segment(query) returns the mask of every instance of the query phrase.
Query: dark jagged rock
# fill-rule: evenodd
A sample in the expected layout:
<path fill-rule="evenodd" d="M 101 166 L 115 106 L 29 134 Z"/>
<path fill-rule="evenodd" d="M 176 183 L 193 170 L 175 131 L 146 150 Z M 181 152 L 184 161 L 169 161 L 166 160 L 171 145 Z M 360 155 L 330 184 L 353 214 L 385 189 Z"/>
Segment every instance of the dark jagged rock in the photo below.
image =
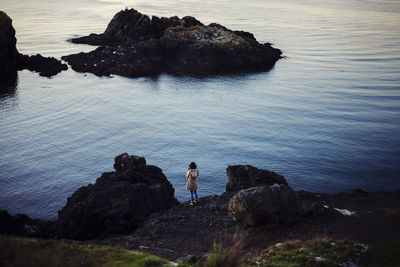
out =
<path fill-rule="evenodd" d="M 258 226 L 267 223 L 286 223 L 296 221 L 303 213 L 302 204 L 298 199 L 295 192 L 292 188 L 286 185 L 276 185 L 270 186 L 261 186 L 244 189 L 238 192 L 229 202 L 229 214 L 236 220 L 246 225 L 253 226 Z"/>
<path fill-rule="evenodd" d="M 0 10 L 0 80 L 4 80 L 12 78 L 17 76 L 17 64 L 18 52 L 16 48 L 15 30 L 12 25 L 12 20 L 7 15 L 7 14 Z"/>
<path fill-rule="evenodd" d="M 304 191 L 297 191 L 294 196 L 291 189 L 285 185 L 278 186 L 288 192 L 276 192 L 277 197 L 272 199 L 268 197 L 271 186 L 258 186 L 241 191 L 248 191 L 253 193 L 252 199 L 261 200 L 260 205 L 251 205 L 256 212 L 261 206 L 268 207 L 270 202 L 275 212 L 264 221 L 266 215 L 261 211 L 263 218 L 259 227 L 244 228 L 229 215 L 231 200 L 237 196 L 237 191 L 226 192 L 219 196 L 208 196 L 201 198 L 195 206 L 190 206 L 188 202 L 177 205 L 173 204 L 172 208 L 152 213 L 134 232 L 108 235 L 108 229 L 104 233 L 107 237 L 83 242 L 70 240 L 68 242 L 77 243 L 110 245 L 143 251 L 161 256 L 176 261 L 177 257 L 189 262 L 193 258 L 202 258 L 215 243 L 228 248 L 238 241 L 244 245 L 240 251 L 244 256 L 257 255 L 267 247 L 290 240 L 311 240 L 322 236 L 335 239 L 350 239 L 371 245 L 388 240 L 399 240 L 400 236 L 399 226 L 400 222 L 400 191 L 390 192 L 366 192 L 359 190 L 347 193 L 327 194 L 317 194 Z M 91 187 L 96 186 L 96 193 L 90 189 L 81 188 L 73 195 L 74 201 L 70 199 L 67 205 L 70 212 L 59 220 L 68 225 L 71 234 L 74 227 L 90 234 L 92 228 L 97 228 L 98 223 L 103 224 L 104 214 L 109 213 L 109 226 L 114 222 L 118 225 L 128 218 L 124 216 L 126 209 L 119 206 L 125 196 L 132 193 L 129 189 L 132 184 L 143 183 L 149 186 L 160 183 L 164 186 L 164 176 L 149 175 L 149 167 L 156 173 L 160 174 L 160 169 L 146 165 L 144 158 L 123 154 L 115 158 L 115 172 L 106 173 Z M 9 217 L 17 217 L 22 215 L 12 216 L 0 212 L 0 229 L 7 229 L 4 225 L 8 225 L 7 233 L 24 234 L 26 220 L 24 216 L 16 222 Z M 47 234 L 36 235 L 42 237 L 56 237 L 54 225 L 49 223 Z M 148 203 L 146 192 L 142 194 L 135 191 L 133 194 L 140 194 L 141 202 Z M 336 209 L 347 209 L 355 215 L 347 216 L 342 214 Z M 287 202 L 293 204 L 282 211 L 280 205 Z M 285 222 L 295 219 L 297 223 L 274 224 L 278 221 Z M 77 222 L 77 217 L 87 225 L 83 226 Z M 77 193 L 82 196 L 82 202 L 77 201 Z M 21 226 L 17 231 L 13 230 L 16 223 Z M 107 201 L 115 205 L 111 207 Z M 259 217 L 253 220 L 259 222 Z M 129 192 L 124 191 L 127 186 Z M 280 197 L 286 193 L 287 197 Z M 76 215 L 72 212 L 76 208 Z M 105 205 L 103 211 L 101 205 Z M 271 187 L 276 189 L 277 185 Z M 240 238 L 235 240 L 235 236 Z M 116 188 L 117 183 L 120 187 Z"/>
<path fill-rule="evenodd" d="M 172 260 L 190 262 L 192 258 L 202 258 L 203 255 L 222 234 L 228 233 L 229 238 L 233 235 L 237 227 L 238 223 L 231 218 L 228 213 L 228 204 L 234 193 L 228 192 L 219 196 L 215 195 L 200 198 L 198 203 L 194 206 L 190 206 L 188 201 L 170 209 L 152 214 L 136 231 L 128 235 L 124 235 L 108 237 L 99 242 L 109 245 L 121 245 L 129 249 L 142 249 L 146 252 L 161 255 Z M 184 259 L 177 260 L 175 259 L 189 254 L 193 255 Z"/>
<path fill-rule="evenodd" d="M 206 75 L 224 73 L 259 71 L 269 70 L 281 56 L 281 51 L 272 47 L 270 43 L 260 44 L 251 33 L 240 31 L 233 31 L 215 23 L 206 26 L 193 17 L 187 16 L 181 19 L 177 17 L 159 18 L 154 16 L 150 18 L 133 9 L 127 9 L 117 13 L 109 23 L 104 33 L 91 35 L 70 40 L 75 43 L 81 43 L 102 46 L 88 53 L 82 53 L 61 57 L 70 64 L 73 69 L 80 72 L 90 72 L 100 76 L 114 74 L 132 77 L 147 76 L 153 76 L 161 73 Z"/>
<path fill-rule="evenodd" d="M 58 60 L 52 57 L 44 57 L 40 55 L 32 56 L 23 55 L 19 53 L 16 47 L 15 29 L 13 27 L 11 18 L 4 12 L 0 10 L 0 80 L 15 79 L 18 70 L 28 69 L 32 71 L 37 71 L 42 76 L 50 77 L 68 68 L 66 64 L 63 64 Z"/>
<path fill-rule="evenodd" d="M 0 234 L 19 235 L 28 235 L 36 231 L 35 227 L 36 228 L 34 220 L 23 214 L 19 214 L 14 216 L 11 216 L 8 212 L 4 210 L 0 210 Z"/>
<path fill-rule="evenodd" d="M 272 185 L 276 183 L 286 185 L 288 184 L 284 177 L 271 171 L 259 169 L 255 167 L 248 165 L 237 165 L 233 166 L 228 166 L 227 171 L 228 182 L 226 185 L 226 191 L 235 191 L 251 187 L 265 185 Z"/>
<path fill-rule="evenodd" d="M 58 227 L 60 236 L 69 238 L 80 239 L 90 239 L 107 235 L 113 233 L 130 232 L 134 230 L 152 213 L 168 209 L 178 204 L 178 202 L 174 197 L 174 190 L 172 186 L 163 174 L 161 169 L 155 166 L 147 165 L 144 158 L 135 156 L 130 156 L 126 153 L 115 157 L 114 172 L 108 172 L 104 173 L 97 179 L 95 184 L 82 187 L 79 189 L 69 198 L 65 207 L 59 211 Z"/>
<path fill-rule="evenodd" d="M 54 222 L 49 221 L 45 221 L 37 219 L 33 219 L 24 214 L 19 214 L 12 216 L 5 210 L 0 210 L 0 235 L 9 235 L 30 236 L 49 237 L 54 231 Z"/>
<path fill-rule="evenodd" d="M 286 223 L 294 221 L 304 217 L 318 214 L 322 206 L 314 199 L 310 195 L 314 196 L 314 194 L 307 195 L 304 192 L 300 201 L 296 193 L 287 183 L 286 179 L 282 176 L 271 171 L 259 169 L 249 165 L 237 165 L 227 167 L 227 176 L 229 181 L 226 185 L 226 191 L 236 191 L 241 190 L 229 201 L 229 214 L 236 220 L 245 225 L 258 226 L 267 223 Z"/>
<path fill-rule="evenodd" d="M 50 77 L 55 75 L 64 70 L 67 70 L 68 68 L 66 64 L 63 64 L 58 60 L 53 57 L 44 57 L 39 54 L 34 56 L 20 55 L 18 61 L 19 70 L 26 69 L 38 72 L 40 76 Z"/>

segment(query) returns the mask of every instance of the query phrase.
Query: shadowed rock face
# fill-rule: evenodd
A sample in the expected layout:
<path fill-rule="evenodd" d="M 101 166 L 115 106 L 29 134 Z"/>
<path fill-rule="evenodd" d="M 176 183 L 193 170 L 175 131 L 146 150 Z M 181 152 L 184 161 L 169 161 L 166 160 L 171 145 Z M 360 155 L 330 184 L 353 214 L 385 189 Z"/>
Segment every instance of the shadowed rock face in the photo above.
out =
<path fill-rule="evenodd" d="M 18 70 L 28 69 L 32 71 L 37 71 L 42 76 L 50 77 L 68 68 L 66 64 L 62 64 L 61 61 L 51 57 L 44 57 L 39 54 L 35 56 L 29 56 L 20 54 L 16 47 L 15 29 L 13 27 L 11 18 L 4 12 L 0 10 L 0 80 L 15 79 Z"/>
<path fill-rule="evenodd" d="M 259 186 L 241 190 L 229 201 L 229 214 L 236 220 L 246 225 L 255 226 L 261 225 L 267 223 L 282 223 L 291 222 L 297 219 L 303 213 L 301 204 L 292 188 L 287 185 L 276 185 L 272 186 Z"/>
<path fill-rule="evenodd" d="M 11 235 L 34 236 L 38 236 L 44 238 L 51 237 L 54 232 L 54 226 L 55 226 L 54 222 L 37 219 L 32 219 L 24 214 L 19 214 L 12 216 L 5 210 L 0 210 L 0 235 Z"/>
<path fill-rule="evenodd" d="M 318 205 L 314 199 L 308 198 L 303 194 L 300 201 L 296 193 L 288 184 L 284 177 L 271 171 L 259 169 L 249 165 L 238 165 L 234 166 L 228 166 L 227 171 L 228 182 L 226 185 L 226 192 L 241 190 L 233 196 L 229 203 L 229 213 L 232 218 L 245 225 L 256 226 L 262 225 L 268 223 L 286 223 L 298 220 L 304 217 L 317 215 L 321 209 L 321 205 Z"/>
<path fill-rule="evenodd" d="M 68 68 L 66 64 L 62 64 L 60 61 L 53 57 L 44 57 L 39 54 L 31 56 L 25 55 L 20 54 L 18 61 L 18 70 L 29 69 L 27 70 L 38 72 L 40 76 L 50 77 L 55 75 L 64 70 L 67 70 Z"/>
<path fill-rule="evenodd" d="M 36 230 L 36 226 L 34 224 L 34 220 L 23 214 L 12 216 L 6 211 L 4 210 L 0 210 L 0 234 L 24 235 L 27 235 Z"/>
<path fill-rule="evenodd" d="M 12 20 L 7 15 L 7 14 L 0 10 L 0 80 L 4 80 L 6 79 L 15 77 L 17 74 L 17 58 L 19 53 L 16 48 L 16 44 L 15 31 L 12 25 Z"/>
<path fill-rule="evenodd" d="M 130 77 L 151 76 L 162 73 L 179 74 L 210 75 L 224 73 L 259 71 L 269 70 L 281 56 L 281 51 L 272 47 L 269 43 L 259 44 L 251 33 L 240 31 L 233 31 L 215 23 L 206 26 L 194 18 L 188 16 L 181 19 L 177 17 L 159 18 L 154 16 L 150 18 L 133 9 L 127 9 L 117 13 L 111 21 L 103 34 L 92 34 L 88 36 L 72 39 L 73 43 L 81 43 L 102 46 L 91 52 L 75 54 L 63 57 L 71 66 L 74 70 L 81 72 L 90 72 L 100 76 L 104 75 L 117 74 Z"/>
<path fill-rule="evenodd" d="M 91 239 L 113 233 L 130 232 L 134 230 L 150 215 L 155 212 L 161 211 L 175 206 L 179 203 L 174 197 L 174 190 L 172 186 L 163 174 L 161 169 L 155 166 L 147 165 L 144 158 L 136 156 L 130 156 L 125 153 L 116 157 L 114 167 L 116 172 L 108 172 L 104 173 L 97 179 L 95 184 L 82 187 L 79 189 L 69 198 L 65 207 L 59 211 L 59 218 L 58 222 L 59 236 L 77 239 Z"/>
<path fill-rule="evenodd" d="M 227 176 L 229 181 L 226 185 L 226 191 L 235 191 L 251 187 L 258 186 L 278 184 L 288 185 L 288 184 L 284 177 L 271 171 L 259 169 L 255 167 L 248 165 L 237 165 L 233 166 L 229 166 L 227 169 Z"/>

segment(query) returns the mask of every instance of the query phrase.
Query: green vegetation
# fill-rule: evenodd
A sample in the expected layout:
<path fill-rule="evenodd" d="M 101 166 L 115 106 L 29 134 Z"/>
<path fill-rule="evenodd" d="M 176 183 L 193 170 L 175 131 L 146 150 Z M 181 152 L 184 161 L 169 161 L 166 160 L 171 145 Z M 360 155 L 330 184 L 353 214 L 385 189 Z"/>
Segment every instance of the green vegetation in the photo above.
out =
<path fill-rule="evenodd" d="M 370 247 L 366 245 L 346 240 L 334 240 L 323 237 L 306 241 L 294 240 L 272 246 L 267 249 L 259 256 L 250 260 L 242 258 L 238 255 L 243 255 L 240 251 L 243 246 L 243 240 L 236 241 L 234 245 L 230 248 L 222 249 L 222 247 L 215 244 L 212 251 L 205 262 L 199 263 L 192 265 L 181 265 L 194 267 L 201 266 L 211 267 L 240 266 L 248 267 L 252 266 L 275 267 L 303 267 L 312 266 L 337 267 L 342 266 L 387 267 L 400 267 L 400 241 L 382 243 L 382 244 Z"/>
<path fill-rule="evenodd" d="M 333 241 L 323 238 L 308 241 L 304 242 L 296 240 L 273 246 L 264 251 L 261 256 L 254 260 L 254 265 L 273 267 L 288 266 L 292 267 L 311 266 L 345 266 L 359 263 L 361 259 L 369 248 L 365 245 L 343 240 Z"/>
<path fill-rule="evenodd" d="M 364 266 L 369 266 L 373 267 L 377 266 L 386 267 L 400 267 L 400 240 L 397 241 L 382 243 L 379 244 L 370 248 L 366 254 L 363 260 Z"/>
<path fill-rule="evenodd" d="M 220 267 L 218 266 L 225 267 L 236 267 L 240 265 L 240 248 L 237 243 L 233 246 L 226 249 L 223 249 L 222 245 L 218 245 L 215 241 L 213 244 L 213 250 L 207 255 L 206 259 L 202 259 L 194 264 L 191 264 L 179 262 L 178 267 Z"/>
<path fill-rule="evenodd" d="M 169 266 L 169 261 L 149 254 L 112 247 L 87 245 L 81 245 L 69 244 L 58 241 L 16 237 L 0 236 L 0 266 L 39 266 L 43 267 L 48 266 L 101 266 L 105 267 L 110 266 L 122 267 L 159 266 Z"/>
<path fill-rule="evenodd" d="M 257 266 L 270 267 L 343 266 L 370 266 L 391 267 L 400 266 L 400 240 L 392 242 L 387 242 L 371 247 L 358 243 L 345 240 L 333 240 L 326 238 L 317 238 L 309 241 L 293 240 L 267 248 L 261 255 L 250 260 L 242 259 L 244 239 L 237 239 L 232 247 L 223 249 L 221 245 L 214 243 L 213 248 L 206 259 L 201 260 L 195 264 L 179 263 L 177 267 L 202 267 Z M 112 247 L 102 246 L 69 244 L 59 241 L 17 237 L 0 236 L 0 266 L 44 266 L 114 266 L 119 267 L 138 266 L 172 266 L 169 261 L 149 254 Z"/>
<path fill-rule="evenodd" d="M 303 242 L 298 240 L 290 241 L 273 246 L 267 249 L 258 257 L 248 262 L 244 266 L 284 267 L 322 266 L 326 267 L 351 266 L 391 267 L 400 266 L 400 241 L 382 243 L 381 245 L 369 247 L 367 245 L 345 240 L 332 240 L 325 238 L 319 238 Z"/>
<path fill-rule="evenodd" d="M 217 245 L 215 242 L 213 245 L 213 250 L 212 252 L 208 254 L 206 262 L 205 261 L 204 266 L 211 267 L 225 266 L 226 267 L 234 267 L 238 265 L 240 261 L 240 251 L 241 245 L 237 243 L 236 242 L 234 246 L 224 250 L 221 245 Z"/>

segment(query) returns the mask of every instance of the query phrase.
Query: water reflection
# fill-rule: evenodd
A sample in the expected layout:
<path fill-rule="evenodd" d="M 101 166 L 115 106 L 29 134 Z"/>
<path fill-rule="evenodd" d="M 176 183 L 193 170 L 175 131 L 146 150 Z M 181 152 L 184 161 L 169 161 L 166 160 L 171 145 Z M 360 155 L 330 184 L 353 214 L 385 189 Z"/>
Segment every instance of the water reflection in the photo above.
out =
<path fill-rule="evenodd" d="M 11 78 L 7 80 L 1 81 L 0 82 L 0 114 L 9 111 L 17 106 L 18 100 L 17 86 L 18 84 L 18 76 L 13 77 L 15 78 Z"/>

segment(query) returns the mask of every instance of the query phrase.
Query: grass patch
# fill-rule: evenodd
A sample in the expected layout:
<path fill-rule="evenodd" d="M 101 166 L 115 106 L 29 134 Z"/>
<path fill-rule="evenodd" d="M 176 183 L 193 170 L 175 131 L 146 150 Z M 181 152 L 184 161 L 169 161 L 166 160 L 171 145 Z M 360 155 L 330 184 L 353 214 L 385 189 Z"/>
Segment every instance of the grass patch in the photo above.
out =
<path fill-rule="evenodd" d="M 275 267 L 308 267 L 306 266 L 343 267 L 359 266 L 368 267 L 400 267 L 400 240 L 389 242 L 385 242 L 378 245 L 368 247 L 367 245 L 345 240 L 333 240 L 326 237 L 319 237 L 308 241 L 292 240 L 270 247 L 264 251 L 259 257 L 246 260 L 240 258 L 240 251 L 243 247 L 243 239 L 237 239 L 232 247 L 228 247 L 223 249 L 221 245 L 214 244 L 213 249 L 208 255 L 207 259 L 198 262 L 194 264 L 180 263 L 177 267 L 214 267 L 239 266 L 248 267 L 252 266 Z"/>
<path fill-rule="evenodd" d="M 373 267 L 377 266 L 388 267 L 400 267 L 400 240 L 397 241 L 382 243 L 374 246 L 369 249 L 365 256 L 362 262 L 364 266 L 369 266 Z"/>
<path fill-rule="evenodd" d="M 0 266 L 33 266 L 31 267 L 39 266 L 43 267 L 50 266 L 96 266 L 109 267 L 107 266 L 126 267 L 169 266 L 169 261 L 149 254 L 113 247 L 101 246 L 68 244 L 59 241 L 5 236 L 0 236 Z"/>
<path fill-rule="evenodd" d="M 238 232 L 233 237 L 233 242 L 232 246 L 225 247 L 224 249 L 222 245 L 215 242 L 213 244 L 213 250 L 209 253 L 205 262 L 203 262 L 202 266 L 207 267 L 235 267 L 240 266 L 243 260 L 241 257 L 242 253 L 242 250 L 244 246 L 244 235 Z"/>
<path fill-rule="evenodd" d="M 355 266 L 351 264 L 359 264 L 369 248 L 365 245 L 344 240 L 338 240 L 334 241 L 326 238 L 318 238 L 308 241 L 302 242 L 298 240 L 290 241 L 270 247 L 262 253 L 262 255 L 253 260 L 248 264 L 251 266 L 280 267 L 327 266 Z"/>

